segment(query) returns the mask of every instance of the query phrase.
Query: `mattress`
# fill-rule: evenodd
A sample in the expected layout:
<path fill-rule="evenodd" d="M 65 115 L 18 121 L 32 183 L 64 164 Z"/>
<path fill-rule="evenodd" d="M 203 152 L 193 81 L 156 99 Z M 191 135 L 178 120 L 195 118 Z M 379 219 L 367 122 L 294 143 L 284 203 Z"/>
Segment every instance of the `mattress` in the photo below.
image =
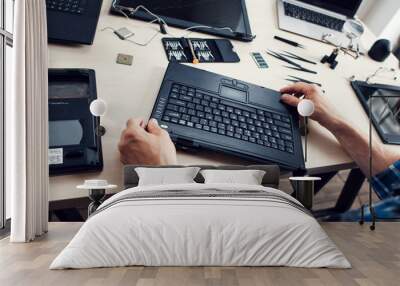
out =
<path fill-rule="evenodd" d="M 107 199 L 84 224 L 75 236 L 50 265 L 50 269 L 114 267 L 139 265 L 148 266 L 272 266 L 350 268 L 350 264 L 343 254 L 330 239 L 318 223 L 298 201 L 279 190 L 262 186 L 229 184 L 200 184 L 195 183 L 159 186 L 143 186 L 125 190 Z"/>

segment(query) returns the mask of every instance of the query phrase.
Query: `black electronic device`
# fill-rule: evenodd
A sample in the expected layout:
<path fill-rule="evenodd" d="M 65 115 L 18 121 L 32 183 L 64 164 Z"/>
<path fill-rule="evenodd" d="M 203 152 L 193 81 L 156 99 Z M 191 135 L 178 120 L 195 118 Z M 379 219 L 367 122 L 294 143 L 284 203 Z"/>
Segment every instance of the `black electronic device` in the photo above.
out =
<path fill-rule="evenodd" d="M 96 132 L 100 124 L 99 119 L 92 115 L 89 108 L 91 102 L 97 98 L 95 74 L 94 70 L 82 69 L 49 69 L 49 169 L 50 175 L 73 173 L 87 171 L 102 171 L 103 165 L 101 139 Z"/>
<path fill-rule="evenodd" d="M 381 62 L 382 62 L 388 58 L 391 52 L 391 44 L 389 40 L 385 39 L 380 39 L 375 42 L 372 46 L 368 52 L 369 57 L 376 61 Z"/>
<path fill-rule="evenodd" d="M 251 32 L 245 1 L 246 0 L 194 0 L 190 1 L 178 0 L 173 1 L 157 0 L 114 0 L 111 9 L 111 13 L 122 15 L 121 10 L 130 17 L 148 21 L 155 20 L 155 17 L 148 12 L 149 11 L 154 14 L 160 17 L 169 25 L 201 32 L 244 41 L 252 41 L 254 37 Z M 143 9 L 139 9 L 134 13 L 130 13 L 140 5 L 144 6 L 148 11 Z"/>
<path fill-rule="evenodd" d="M 102 4 L 102 0 L 46 0 L 48 36 L 49 42 L 71 43 L 84 44 L 92 44 L 94 39 L 95 34 L 101 8 Z"/>
<path fill-rule="evenodd" d="M 179 146 L 185 148 L 203 148 L 226 153 L 261 162 L 273 162 L 288 170 L 304 170 L 304 161 L 298 123 L 298 116 L 296 110 L 289 107 L 280 102 L 280 93 L 276 91 L 228 77 L 176 63 L 170 63 L 167 69 L 151 116 L 158 120 L 161 127 L 168 131 L 173 141 Z"/>
<path fill-rule="evenodd" d="M 357 95 L 357 96 L 368 115 L 370 111 L 369 107 L 370 105 L 370 100 L 372 100 L 371 104 L 372 108 L 372 122 L 381 139 L 384 143 L 400 145 L 400 87 L 396 86 L 380 84 L 370 84 L 366 82 L 358 81 L 353 81 L 351 84 Z"/>

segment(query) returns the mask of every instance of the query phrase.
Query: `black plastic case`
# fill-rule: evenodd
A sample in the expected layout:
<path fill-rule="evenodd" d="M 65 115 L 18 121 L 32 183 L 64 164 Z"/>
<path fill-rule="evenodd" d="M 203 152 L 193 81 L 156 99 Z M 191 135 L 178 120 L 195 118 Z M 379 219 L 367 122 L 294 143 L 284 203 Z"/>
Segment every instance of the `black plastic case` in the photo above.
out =
<path fill-rule="evenodd" d="M 189 38 L 163 38 L 162 42 L 167 58 L 170 62 L 191 63 L 193 62 L 193 58 L 189 42 L 191 43 L 195 54 L 200 63 L 223 62 L 228 62 L 232 63 L 241 61 L 234 49 L 232 44 L 229 40 L 223 39 L 211 39 Z"/>
<path fill-rule="evenodd" d="M 100 123 L 98 118 L 94 117 L 90 112 L 89 107 L 91 102 L 97 98 L 95 71 L 88 69 L 49 69 L 49 168 L 50 175 L 55 175 L 85 172 L 92 171 L 100 171 L 103 167 L 103 162 L 101 138 L 97 134 L 97 130 Z"/>

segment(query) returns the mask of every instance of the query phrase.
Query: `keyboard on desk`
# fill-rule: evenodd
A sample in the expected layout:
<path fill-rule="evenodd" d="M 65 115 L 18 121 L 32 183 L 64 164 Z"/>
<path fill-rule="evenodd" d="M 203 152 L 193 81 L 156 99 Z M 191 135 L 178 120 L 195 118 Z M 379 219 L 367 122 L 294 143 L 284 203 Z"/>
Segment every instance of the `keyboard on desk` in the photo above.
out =
<path fill-rule="evenodd" d="M 284 3 L 285 15 L 298 19 L 334 30 L 341 32 L 345 21 L 314 11 L 295 5 L 285 2 Z"/>
<path fill-rule="evenodd" d="M 52 10 L 76 14 L 83 14 L 85 10 L 87 2 L 87 1 L 91 1 L 89 0 L 46 0 L 46 3 L 47 9 Z"/>
<path fill-rule="evenodd" d="M 294 152 L 291 122 L 288 116 L 270 111 L 259 109 L 222 99 L 209 92 L 191 87 L 182 84 L 174 83 L 171 88 L 166 107 L 162 119 L 164 121 L 223 135 L 271 148 L 290 153 Z"/>

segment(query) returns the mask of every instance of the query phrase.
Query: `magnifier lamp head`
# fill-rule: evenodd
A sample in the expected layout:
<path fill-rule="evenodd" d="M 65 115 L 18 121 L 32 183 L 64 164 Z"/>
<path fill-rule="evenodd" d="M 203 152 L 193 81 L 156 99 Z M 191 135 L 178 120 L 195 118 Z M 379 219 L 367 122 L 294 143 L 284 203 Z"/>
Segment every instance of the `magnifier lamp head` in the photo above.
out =
<path fill-rule="evenodd" d="M 297 107 L 298 112 L 301 116 L 305 117 L 309 117 L 310 116 L 314 113 L 315 109 L 314 103 L 310 100 L 306 99 L 302 99 L 299 103 Z"/>
<path fill-rule="evenodd" d="M 93 116 L 99 117 L 104 116 L 107 110 L 107 105 L 105 101 L 100 99 L 95 99 L 97 100 L 92 101 L 90 105 L 90 111 Z"/>

